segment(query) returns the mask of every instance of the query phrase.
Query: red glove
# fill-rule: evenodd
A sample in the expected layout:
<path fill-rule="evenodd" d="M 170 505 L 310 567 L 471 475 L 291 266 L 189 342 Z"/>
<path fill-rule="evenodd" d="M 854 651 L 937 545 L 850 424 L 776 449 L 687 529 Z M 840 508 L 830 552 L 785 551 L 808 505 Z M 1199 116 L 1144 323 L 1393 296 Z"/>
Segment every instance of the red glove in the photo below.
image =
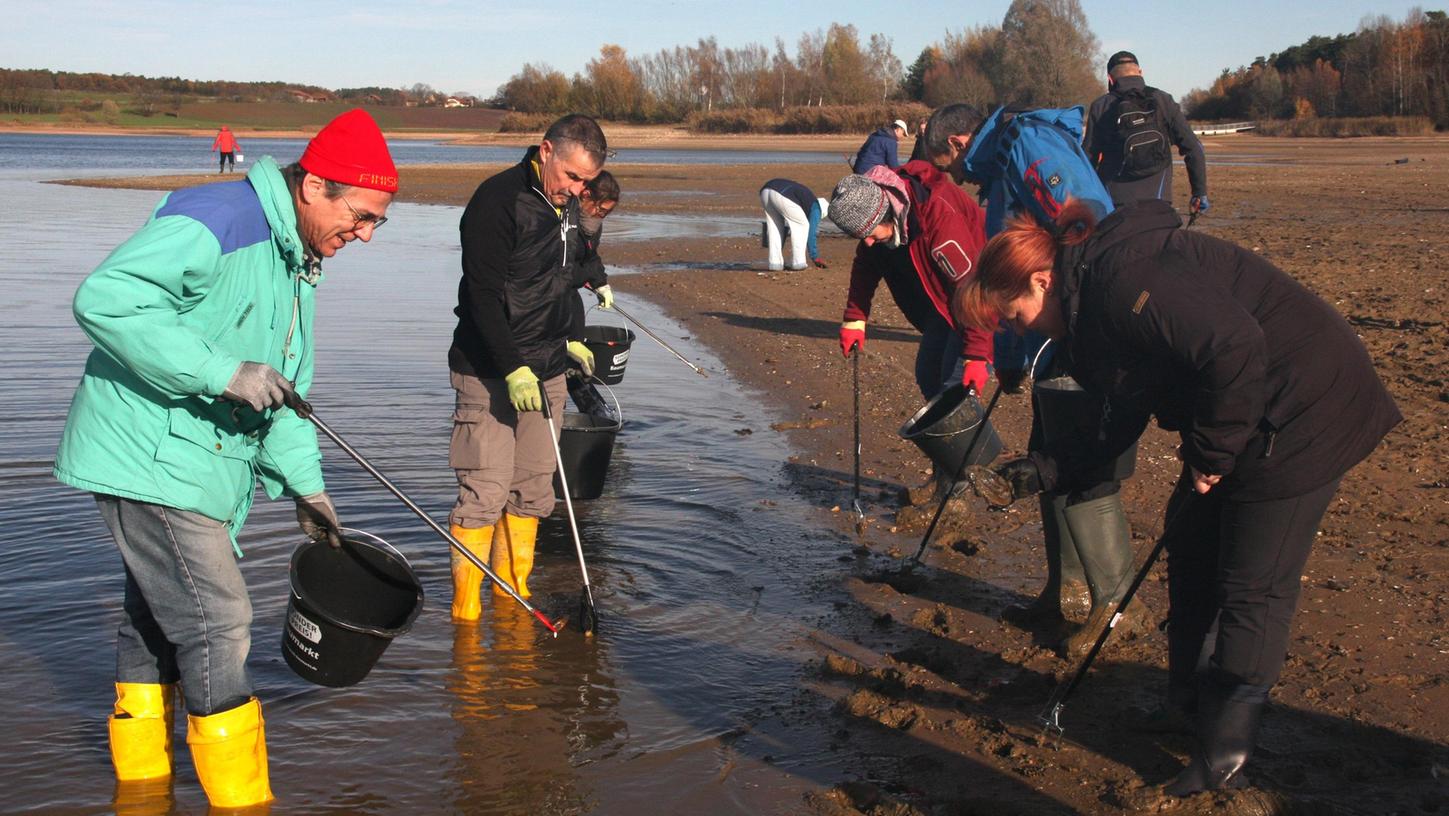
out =
<path fill-rule="evenodd" d="M 847 357 L 851 354 L 852 346 L 859 350 L 863 350 L 865 339 L 865 321 L 847 321 L 840 326 L 840 343 L 843 355 Z"/>
<path fill-rule="evenodd" d="M 963 385 L 973 390 L 978 394 L 983 394 L 989 377 L 988 366 L 986 360 L 966 359 L 962 381 Z"/>

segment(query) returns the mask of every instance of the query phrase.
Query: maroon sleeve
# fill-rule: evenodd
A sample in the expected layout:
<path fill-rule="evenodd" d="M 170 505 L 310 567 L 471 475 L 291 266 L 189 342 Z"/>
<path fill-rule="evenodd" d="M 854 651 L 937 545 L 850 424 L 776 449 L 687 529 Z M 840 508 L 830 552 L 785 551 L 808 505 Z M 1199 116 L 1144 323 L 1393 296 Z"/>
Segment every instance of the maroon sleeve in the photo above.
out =
<path fill-rule="evenodd" d="M 874 295 L 882 276 L 882 270 L 870 259 L 867 245 L 862 241 L 858 243 L 852 266 L 843 321 L 868 320 Z"/>
<path fill-rule="evenodd" d="M 985 242 L 984 217 L 981 208 L 953 184 L 940 184 L 933 192 L 937 198 L 928 209 L 928 225 L 925 236 L 929 238 L 928 252 L 948 299 L 959 285 L 975 273 L 975 266 Z M 993 359 L 993 341 L 991 331 L 972 327 L 963 332 L 963 357 L 989 361 Z"/>

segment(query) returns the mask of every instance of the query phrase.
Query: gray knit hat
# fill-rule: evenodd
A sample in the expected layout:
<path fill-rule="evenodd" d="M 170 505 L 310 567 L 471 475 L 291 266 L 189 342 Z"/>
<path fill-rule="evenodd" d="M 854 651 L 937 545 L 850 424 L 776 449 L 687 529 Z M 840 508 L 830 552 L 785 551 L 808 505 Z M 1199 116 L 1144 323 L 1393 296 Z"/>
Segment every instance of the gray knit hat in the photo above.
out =
<path fill-rule="evenodd" d="M 865 238 L 890 214 L 889 200 L 884 190 L 874 182 L 861 175 L 852 174 L 841 179 L 833 189 L 827 216 L 844 232 L 856 238 Z"/>

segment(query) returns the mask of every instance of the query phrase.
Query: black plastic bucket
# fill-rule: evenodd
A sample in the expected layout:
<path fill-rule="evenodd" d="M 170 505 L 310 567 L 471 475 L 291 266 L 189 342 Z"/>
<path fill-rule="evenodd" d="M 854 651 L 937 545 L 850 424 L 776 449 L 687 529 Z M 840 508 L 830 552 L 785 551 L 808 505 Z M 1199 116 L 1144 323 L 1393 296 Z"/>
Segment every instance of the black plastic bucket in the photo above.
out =
<path fill-rule="evenodd" d="M 946 389 L 931 400 L 901 427 L 899 435 L 917 445 L 932 461 L 938 473 L 953 475 L 966 458 L 973 436 L 977 440 L 965 465 L 987 465 L 1002 452 L 1002 442 L 988 419 L 978 438 L 976 431 L 983 418 L 984 410 L 976 396 L 963 385 L 957 384 Z"/>
<path fill-rule="evenodd" d="M 393 638 L 408 631 L 424 605 L 423 587 L 405 558 L 382 539 L 354 530 L 347 530 L 342 547 L 335 550 L 325 542 L 307 541 L 294 552 L 290 564 L 291 591 L 282 641 L 284 660 L 301 677 L 316 684 L 332 687 L 350 686 L 364 679 Z M 377 543 L 352 538 L 353 534 L 366 535 Z"/>
<path fill-rule="evenodd" d="M 605 416 L 568 412 L 563 415 L 563 423 L 560 438 L 560 456 L 568 483 L 570 497 L 575 500 L 593 500 L 602 495 L 606 475 L 611 459 L 616 435 L 622 427 L 622 420 L 612 420 Z M 554 494 L 562 498 L 563 490 L 557 472 L 554 477 Z"/>
<path fill-rule="evenodd" d="M 1097 444 L 1104 411 L 1104 397 L 1085 391 L 1072 377 L 1063 376 L 1036 381 L 1033 386 L 1033 396 L 1042 430 L 1043 450 L 1060 461 L 1079 460 L 1092 457 L 1093 446 Z M 1137 446 L 1136 441 L 1112 461 L 1108 461 L 1073 479 L 1094 482 L 1119 481 L 1128 478 L 1135 472 Z"/>
<path fill-rule="evenodd" d="M 593 376 L 606 384 L 613 385 L 622 381 L 631 346 L 635 337 L 634 332 L 624 327 L 601 325 L 586 325 L 583 331 L 583 343 L 592 352 L 594 359 L 594 371 Z"/>

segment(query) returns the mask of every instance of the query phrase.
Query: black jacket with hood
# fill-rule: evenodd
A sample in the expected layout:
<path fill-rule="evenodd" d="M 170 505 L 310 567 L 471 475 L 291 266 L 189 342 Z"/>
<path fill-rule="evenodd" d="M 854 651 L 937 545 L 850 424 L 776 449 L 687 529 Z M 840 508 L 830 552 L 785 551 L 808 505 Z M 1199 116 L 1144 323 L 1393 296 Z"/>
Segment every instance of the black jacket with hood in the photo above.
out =
<path fill-rule="evenodd" d="M 562 374 L 569 363 L 565 347 L 571 331 L 570 299 L 576 300 L 573 264 L 579 252 L 579 204 L 572 197 L 560 212 L 548 201 L 534 165 L 539 147 L 533 146 L 520 163 L 485 180 L 476 190 L 460 221 L 463 273 L 459 285 L 458 320 L 448 358 L 451 370 L 490 379 L 502 378 L 524 364 L 543 380 Z"/>
<path fill-rule="evenodd" d="M 1106 394 L 1111 408 L 1098 454 L 1109 460 L 1136 438 L 1152 414 L 1163 428 L 1181 433 L 1183 459 L 1201 472 L 1224 477 L 1215 490 L 1238 502 L 1298 496 L 1334 481 L 1367 456 L 1402 416 L 1374 370 L 1372 360 L 1346 320 L 1331 306 L 1257 254 L 1204 233 L 1182 230 L 1180 216 L 1164 201 L 1145 201 L 1122 207 L 1103 220 L 1087 243 L 1061 250 L 1056 261 L 1054 296 L 1060 299 L 1067 324 L 1066 366 L 1084 388 Z M 1045 482 L 1055 481 L 1057 471 L 1040 458 Z"/>

